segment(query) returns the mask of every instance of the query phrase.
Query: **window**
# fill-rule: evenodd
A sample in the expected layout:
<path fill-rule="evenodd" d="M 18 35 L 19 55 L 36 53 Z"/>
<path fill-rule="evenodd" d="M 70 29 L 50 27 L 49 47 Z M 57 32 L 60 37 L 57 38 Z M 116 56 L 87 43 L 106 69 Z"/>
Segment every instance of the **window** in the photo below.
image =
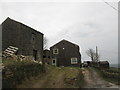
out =
<path fill-rule="evenodd" d="M 71 64 L 77 64 L 77 58 L 71 58 Z"/>
<path fill-rule="evenodd" d="M 32 34 L 32 40 L 34 41 L 36 37 L 36 36 L 33 32 Z"/>
<path fill-rule="evenodd" d="M 53 54 L 58 54 L 58 52 L 59 54 L 58 49 L 53 49 Z"/>
<path fill-rule="evenodd" d="M 45 54 L 44 56 L 43 54 L 43 58 L 46 58 Z"/>
<path fill-rule="evenodd" d="M 56 59 L 52 59 L 52 65 L 56 65 Z"/>

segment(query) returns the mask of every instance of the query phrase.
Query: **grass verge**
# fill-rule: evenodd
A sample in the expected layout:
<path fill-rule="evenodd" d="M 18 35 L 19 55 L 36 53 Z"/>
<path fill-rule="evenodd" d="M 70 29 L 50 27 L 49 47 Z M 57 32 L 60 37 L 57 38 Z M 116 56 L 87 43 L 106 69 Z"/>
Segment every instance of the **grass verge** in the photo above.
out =
<path fill-rule="evenodd" d="M 112 79 L 114 78 L 109 78 L 104 76 L 102 71 L 100 69 L 94 68 L 93 68 L 100 76 L 100 77 L 106 81 L 113 83 L 117 85 L 119 85 L 118 80 Z M 118 70 L 116 69 L 114 68 L 114 70 Z M 113 68 L 112 67 L 112 69 L 113 69 Z"/>

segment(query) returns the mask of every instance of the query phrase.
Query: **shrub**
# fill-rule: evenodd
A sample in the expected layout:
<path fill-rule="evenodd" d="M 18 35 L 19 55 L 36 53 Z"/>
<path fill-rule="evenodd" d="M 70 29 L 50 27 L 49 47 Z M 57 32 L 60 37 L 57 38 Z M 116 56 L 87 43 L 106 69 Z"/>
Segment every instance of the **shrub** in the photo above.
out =
<path fill-rule="evenodd" d="M 3 59 L 4 69 L 3 67 L 2 74 L 2 82 L 3 86 L 1 87 L 6 88 L 15 88 L 16 86 L 17 85 L 21 83 L 22 83 L 23 80 L 28 79 L 33 76 L 35 76 L 39 74 L 41 72 L 43 72 L 44 68 L 43 70 L 43 65 L 40 64 L 29 60 L 30 61 L 26 60 L 23 61 L 17 60 Z"/>

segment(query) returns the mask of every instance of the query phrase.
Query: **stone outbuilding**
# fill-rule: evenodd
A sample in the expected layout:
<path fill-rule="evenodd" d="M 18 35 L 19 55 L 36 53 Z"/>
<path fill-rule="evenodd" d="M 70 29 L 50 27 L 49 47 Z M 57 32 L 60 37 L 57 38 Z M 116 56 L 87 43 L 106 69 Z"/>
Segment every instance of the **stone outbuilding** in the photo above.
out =
<path fill-rule="evenodd" d="M 107 61 L 99 61 L 99 66 L 102 70 L 102 68 L 105 69 L 105 68 L 108 69 L 109 67 L 109 62 Z"/>

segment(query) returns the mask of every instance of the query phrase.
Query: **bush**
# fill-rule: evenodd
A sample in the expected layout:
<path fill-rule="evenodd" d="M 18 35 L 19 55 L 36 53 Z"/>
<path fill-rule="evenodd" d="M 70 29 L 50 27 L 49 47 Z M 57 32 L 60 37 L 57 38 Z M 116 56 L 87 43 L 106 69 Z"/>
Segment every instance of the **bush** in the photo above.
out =
<path fill-rule="evenodd" d="M 35 62 L 26 60 L 22 61 L 12 60 L 7 59 L 3 59 L 4 67 L 2 71 L 2 84 L 3 86 L 1 87 L 6 88 L 15 88 L 16 86 L 17 85 L 21 83 L 22 83 L 23 80 L 28 79 L 33 76 L 35 76 L 39 74 L 41 72 L 43 72 L 44 68 L 43 70 L 43 65 L 40 64 Z"/>

